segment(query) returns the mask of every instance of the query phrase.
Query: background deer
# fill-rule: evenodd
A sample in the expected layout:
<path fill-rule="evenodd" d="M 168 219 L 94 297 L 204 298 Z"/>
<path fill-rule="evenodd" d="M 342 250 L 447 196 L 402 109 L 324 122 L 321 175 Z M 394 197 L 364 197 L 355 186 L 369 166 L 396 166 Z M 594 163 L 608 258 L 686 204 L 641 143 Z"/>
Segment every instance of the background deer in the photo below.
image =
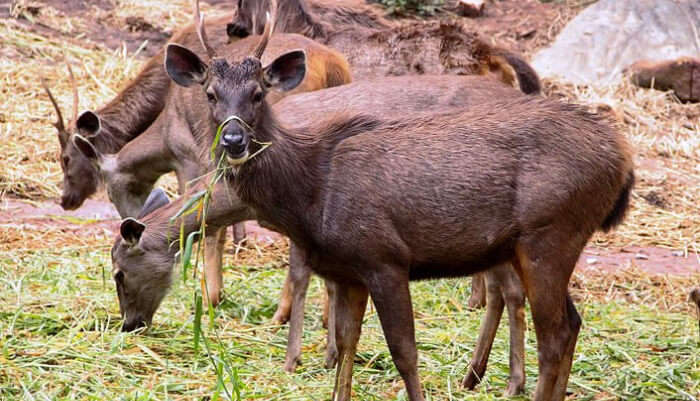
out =
<path fill-rule="evenodd" d="M 510 85 L 518 87 L 525 93 L 539 93 L 541 86 L 537 74 L 522 57 L 506 49 L 489 45 L 457 20 L 447 21 L 430 21 L 412 20 L 405 22 L 389 21 L 378 14 L 373 7 L 352 2 L 290 0 L 279 0 L 277 8 L 276 32 L 300 33 L 339 50 L 348 58 L 356 79 L 395 75 L 418 74 L 491 74 Z M 234 38 L 261 33 L 265 24 L 265 12 L 270 9 L 270 0 L 239 0 L 237 12 L 227 30 L 229 37 Z"/>
<path fill-rule="evenodd" d="M 282 55 L 264 71 L 256 54 L 234 64 L 219 59 L 208 65 L 184 48 L 169 44 L 167 59 L 174 57 L 181 68 L 168 71 L 177 83 L 188 86 L 199 82 L 205 92 L 226 87 L 227 100 L 211 104 L 211 115 L 219 124 L 234 115 L 238 120 L 219 144 L 234 163 L 233 186 L 242 200 L 255 210 L 258 219 L 273 224 L 303 249 L 313 271 L 335 282 L 336 339 L 339 355 L 334 400 L 350 399 L 352 363 L 368 296 L 372 296 L 393 358 L 412 401 L 423 400 L 418 373 L 409 280 L 470 275 L 509 262 L 516 268 L 532 308 L 538 342 L 540 374 L 534 400 L 563 400 L 581 320 L 566 289 L 580 252 L 596 230 L 609 230 L 622 221 L 634 179 L 631 156 L 625 139 L 602 117 L 577 106 L 537 98 L 497 99 L 460 112 L 419 115 L 398 120 L 368 114 L 340 113 L 320 122 L 314 120 L 302 129 L 288 129 L 276 118 L 265 101 L 246 101 L 253 94 L 273 88 L 291 89 L 303 78 L 305 62 L 303 51 Z M 253 159 L 245 159 L 260 141 L 274 144 Z"/>

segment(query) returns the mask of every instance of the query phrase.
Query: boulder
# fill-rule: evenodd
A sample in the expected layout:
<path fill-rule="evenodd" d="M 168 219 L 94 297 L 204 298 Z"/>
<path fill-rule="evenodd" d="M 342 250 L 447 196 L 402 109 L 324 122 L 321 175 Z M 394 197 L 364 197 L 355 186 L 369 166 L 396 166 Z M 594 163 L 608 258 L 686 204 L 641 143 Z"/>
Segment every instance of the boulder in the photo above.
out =
<path fill-rule="evenodd" d="M 579 84 L 606 84 L 619 79 L 623 70 L 628 66 L 640 60 L 659 61 L 675 60 L 681 57 L 696 57 L 700 55 L 700 37 L 698 33 L 700 17 L 700 0 L 600 0 L 584 10 L 567 24 L 551 46 L 538 52 L 533 59 L 532 64 L 542 78 L 557 77 Z"/>

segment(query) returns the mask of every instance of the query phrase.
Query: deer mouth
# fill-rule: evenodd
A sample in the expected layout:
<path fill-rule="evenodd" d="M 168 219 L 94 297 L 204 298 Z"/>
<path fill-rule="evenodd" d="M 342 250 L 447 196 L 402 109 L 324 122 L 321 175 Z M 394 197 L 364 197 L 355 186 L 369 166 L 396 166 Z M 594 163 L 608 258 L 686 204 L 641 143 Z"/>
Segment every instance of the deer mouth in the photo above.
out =
<path fill-rule="evenodd" d="M 240 153 L 236 155 L 232 155 L 231 153 L 227 151 L 226 154 L 226 159 L 228 164 L 232 166 L 237 166 L 242 164 L 246 162 L 249 158 L 249 153 L 248 149 L 246 149 Z"/>

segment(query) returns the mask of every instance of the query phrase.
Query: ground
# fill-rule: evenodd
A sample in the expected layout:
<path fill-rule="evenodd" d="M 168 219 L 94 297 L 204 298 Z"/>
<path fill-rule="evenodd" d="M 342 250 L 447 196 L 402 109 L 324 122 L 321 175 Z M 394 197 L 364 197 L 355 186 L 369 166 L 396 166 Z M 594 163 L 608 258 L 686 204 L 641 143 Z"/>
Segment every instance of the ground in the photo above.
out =
<path fill-rule="evenodd" d="M 178 26 L 191 19 L 189 0 L 16 1 L 0 6 L 0 143 L 0 399 L 203 399 L 216 398 L 314 400 L 329 397 L 333 373 L 322 368 L 324 331 L 320 326 L 321 283 L 313 281 L 309 297 L 304 345 L 304 364 L 294 375 L 282 372 L 287 329 L 270 325 L 287 260 L 287 241 L 256 230 L 259 239 L 240 249 L 230 249 L 225 259 L 225 302 L 202 327 L 208 342 L 195 344 L 193 296 L 199 285 L 190 273 L 180 276 L 156 317 L 154 327 L 145 334 L 120 334 L 119 313 L 110 273 L 109 252 L 119 220 L 102 193 L 75 212 L 65 212 L 55 203 L 60 194 L 61 175 L 52 109 L 38 82 L 44 76 L 70 117 L 71 92 L 62 58 L 72 60 L 78 80 L 81 110 L 99 106 L 109 100 Z M 686 294 L 700 283 L 700 145 L 699 136 L 700 106 L 680 104 L 668 94 L 636 88 L 626 83 L 604 88 L 574 86 L 547 80 L 545 93 L 595 107 L 607 104 L 636 150 L 637 182 L 628 221 L 612 234 L 597 235 L 581 257 L 570 288 L 584 320 L 569 387 L 571 399 L 602 400 L 629 399 L 649 400 L 692 399 L 700 397 L 699 328 Z M 496 400 L 503 392 L 508 373 L 506 329 L 499 331 L 486 379 L 474 393 L 465 391 L 458 385 L 468 367 L 482 311 L 467 310 L 468 279 L 412 283 L 420 358 L 420 372 L 430 400 Z M 468 22 L 490 39 L 530 55 L 549 42 L 585 1 L 543 3 L 533 0 L 504 0 L 491 3 L 484 18 Z M 406 399 L 402 383 L 392 363 L 375 314 L 370 306 L 356 360 L 354 389 L 357 400 Z M 534 332 L 528 331 L 528 395 L 532 393 L 537 374 Z M 208 16 L 227 9 L 234 1 L 218 1 L 202 5 Z M 164 185 L 172 187 L 172 177 Z"/>

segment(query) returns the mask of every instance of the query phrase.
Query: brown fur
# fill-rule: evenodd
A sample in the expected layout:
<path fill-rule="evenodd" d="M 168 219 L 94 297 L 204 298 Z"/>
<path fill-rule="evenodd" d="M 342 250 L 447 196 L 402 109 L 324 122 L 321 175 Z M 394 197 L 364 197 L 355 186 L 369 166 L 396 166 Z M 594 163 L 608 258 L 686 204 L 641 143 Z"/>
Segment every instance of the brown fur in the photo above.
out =
<path fill-rule="evenodd" d="M 341 116 L 301 131 L 288 131 L 275 124 L 270 116 L 255 129 L 260 141 L 272 140 L 277 145 L 241 167 L 236 177 L 236 188 L 242 199 L 256 210 L 259 219 L 271 222 L 310 252 L 313 270 L 347 287 L 351 285 L 369 289 L 380 316 L 390 349 L 412 400 L 423 400 L 415 367 L 415 352 L 407 280 L 470 274 L 509 260 L 516 262 L 528 297 L 533 305 L 540 356 L 540 379 L 535 399 L 563 399 L 575 340 L 580 321 L 565 291 L 579 253 L 591 235 L 615 214 L 615 204 L 623 204 L 632 163 L 624 140 L 599 119 L 577 107 L 535 99 L 488 103 L 463 113 L 388 121 L 366 116 Z M 348 340 L 338 337 L 339 361 L 350 361 L 355 335 Z M 336 399 L 349 399 L 349 387 L 341 363 Z M 485 227 L 484 238 L 464 234 L 465 227 Z M 348 324 L 348 309 L 337 312 L 336 321 Z M 495 163 L 500 167 L 483 172 L 469 168 L 470 164 L 481 168 Z M 284 204 L 273 201 L 286 193 Z M 305 132 L 321 132 L 320 136 L 309 137 Z M 430 161 L 428 170 L 423 170 L 423 160 Z M 502 209 L 502 201 L 513 206 Z M 549 255 L 555 248 L 560 256 Z"/>
<path fill-rule="evenodd" d="M 505 49 L 489 45 L 457 21 L 412 21 L 408 23 L 393 23 L 380 16 L 372 7 L 352 2 L 340 3 L 323 1 L 306 4 L 306 0 L 279 0 L 276 32 L 294 32 L 308 36 L 339 50 L 348 58 L 356 77 L 364 79 L 389 75 L 422 74 L 492 74 L 506 83 L 519 88 L 525 93 L 539 93 L 541 88 L 537 74 L 521 57 Z M 228 31 L 231 37 L 252 32 L 261 32 L 264 25 L 265 10 L 269 7 L 269 0 L 243 0 Z"/>
<path fill-rule="evenodd" d="M 646 60 L 638 61 L 626 69 L 630 73 L 632 82 L 638 86 L 663 90 L 673 90 L 680 100 L 686 102 L 700 102 L 700 58 L 684 57 L 674 60 L 657 62 Z"/>

